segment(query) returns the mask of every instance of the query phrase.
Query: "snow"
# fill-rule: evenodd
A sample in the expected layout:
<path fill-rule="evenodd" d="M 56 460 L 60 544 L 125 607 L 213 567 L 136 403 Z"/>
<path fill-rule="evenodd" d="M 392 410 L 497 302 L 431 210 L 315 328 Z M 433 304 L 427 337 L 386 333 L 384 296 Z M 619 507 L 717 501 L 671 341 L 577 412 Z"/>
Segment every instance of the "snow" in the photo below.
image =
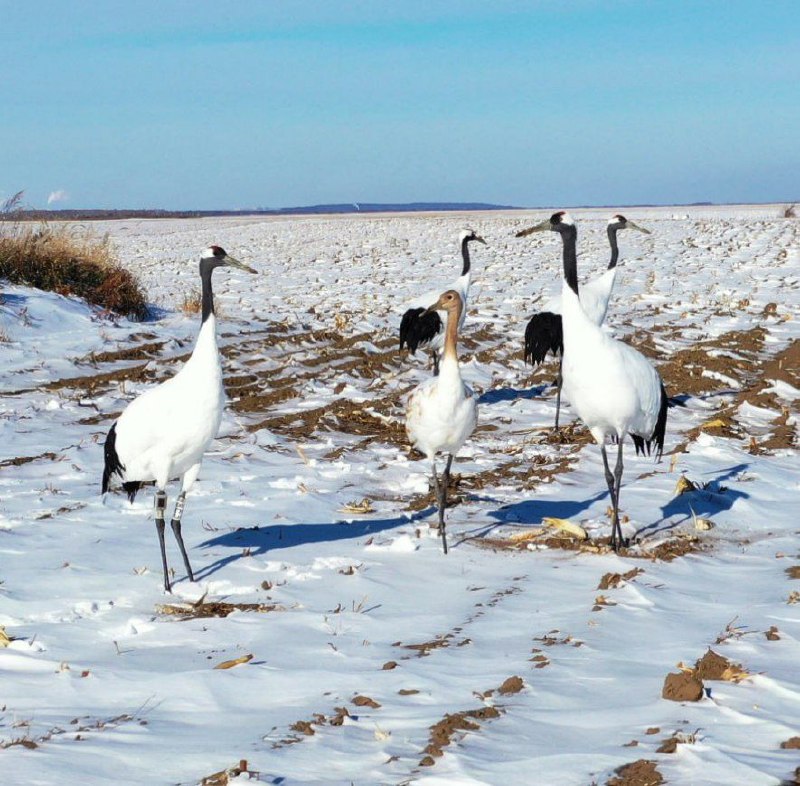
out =
<path fill-rule="evenodd" d="M 701 378 L 715 392 L 688 397 L 669 413 L 665 458 L 657 464 L 626 449 L 621 508 L 647 546 L 690 532 L 707 547 L 669 562 L 541 547 L 512 551 L 480 548 L 478 540 L 527 532 L 548 516 L 572 519 L 595 537 L 609 535 L 608 498 L 598 449 L 592 444 L 551 445 L 543 439 L 554 416 L 553 365 L 532 375 L 521 359 L 526 318 L 560 290 L 560 245 L 553 235 L 514 240 L 513 233 L 553 212 L 496 213 L 104 222 L 122 261 L 137 272 L 159 312 L 151 323 L 112 319 L 73 299 L 3 284 L 0 417 L 0 622 L 13 641 L 0 651 L 0 745 L 27 740 L 3 750 L 7 779 L 19 784 L 193 783 L 246 759 L 253 776 L 233 783 L 604 784 L 615 768 L 639 758 L 654 759 L 670 784 L 778 784 L 798 766 L 797 752 L 779 747 L 798 730 L 800 605 L 786 602 L 800 585 L 785 572 L 796 563 L 800 462 L 793 446 L 751 453 L 750 432 L 760 438 L 781 411 L 745 401 L 736 404 L 742 438 L 697 429 L 732 402 L 744 383 L 728 350 L 708 349 L 732 365 Z M 771 206 L 624 209 L 625 215 L 654 233 L 620 235 L 621 266 L 608 317 L 609 330 L 636 343 L 652 334 L 662 362 L 677 350 L 704 345 L 731 331 L 766 330 L 762 354 L 775 354 L 800 337 L 797 240 L 800 229 Z M 200 319 L 179 312 L 185 291 L 198 288 L 198 252 L 215 242 L 262 273 L 257 277 L 220 269 L 214 277 L 226 378 L 246 380 L 229 388 L 231 403 L 186 506 L 183 532 L 198 582 L 188 584 L 173 540 L 166 547 L 176 572 L 173 597 L 163 593 L 150 489 L 130 506 L 122 494 L 99 497 L 103 436 L 128 400 L 175 371 L 194 342 Z M 426 465 L 389 434 L 402 420 L 402 396 L 427 376 L 427 359 L 394 353 L 399 306 L 460 271 L 459 233 L 466 225 L 488 240 L 472 252 L 473 288 L 460 351 L 464 380 L 480 394 L 479 427 L 453 463 L 464 501 L 446 512 L 451 553 L 443 556 L 431 506 L 408 506 L 427 493 Z M 752 674 L 741 682 L 705 682 L 709 693 L 696 704 L 661 699 L 663 679 L 680 661 L 691 664 L 710 646 Z M 606 210 L 576 210 L 580 276 L 586 279 L 606 266 Z M 456 734 L 432 766 L 421 766 L 432 726 L 451 713 L 496 706 L 502 714 Z M 275 604 L 275 611 L 183 620 L 158 612 L 161 604 L 198 601 Z M 783 379 L 761 379 L 756 387 L 789 408 L 795 430 L 797 389 Z M 312 736 L 290 728 L 339 707 L 350 713 L 340 725 L 316 725 Z M 340 427 L 347 402 L 378 427 L 377 435 Z M 654 751 L 675 730 L 696 735 L 671 755 Z M 614 589 L 598 590 L 603 574 L 645 571 Z M 514 674 L 524 680 L 521 692 L 503 696 L 495 689 Z M 704 488 L 676 498 L 674 485 L 682 474 Z M 242 399 L 290 390 L 251 410 Z M 694 532 L 692 513 L 716 524 L 709 532 Z M 220 671 L 214 665 L 248 655 L 250 662 Z M 302 429 L 301 415 L 318 418 L 312 430 Z M 141 357 L 120 351 L 153 344 Z M 358 693 L 382 706 L 354 705 Z M 779 641 L 764 637 L 771 625 L 779 628 Z M 372 512 L 353 512 L 365 497 Z M 686 452 L 667 455 L 686 439 Z"/>

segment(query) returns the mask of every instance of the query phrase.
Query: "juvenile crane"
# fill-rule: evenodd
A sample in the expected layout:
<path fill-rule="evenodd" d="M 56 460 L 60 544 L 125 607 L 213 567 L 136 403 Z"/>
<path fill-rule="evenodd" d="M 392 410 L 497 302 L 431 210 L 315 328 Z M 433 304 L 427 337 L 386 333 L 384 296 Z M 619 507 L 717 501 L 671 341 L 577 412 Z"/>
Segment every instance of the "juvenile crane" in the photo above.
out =
<path fill-rule="evenodd" d="M 104 448 L 105 465 L 102 480 L 102 494 L 108 492 L 112 476 L 117 475 L 122 481 L 122 487 L 131 503 L 144 482 L 155 481 L 155 520 L 161 553 L 165 591 L 171 591 L 164 537 L 167 501 L 166 486 L 171 478 L 181 477 L 181 489 L 177 499 L 171 524 L 190 581 L 195 580 L 180 530 L 186 495 L 196 481 L 204 453 L 218 432 L 224 404 L 221 364 L 218 349 L 211 277 L 217 267 L 234 267 L 253 273 L 258 272 L 228 255 L 221 247 L 214 245 L 203 251 L 199 268 L 202 287 L 202 323 L 192 355 L 175 376 L 147 391 L 130 403 L 108 432 Z"/>
<path fill-rule="evenodd" d="M 448 552 L 444 518 L 450 470 L 454 456 L 474 430 L 477 422 L 477 403 L 473 390 L 462 381 L 457 354 L 458 328 L 464 306 L 461 296 L 456 290 L 447 290 L 427 311 L 443 310 L 446 314 L 446 324 L 443 355 L 439 374 L 425 381 L 413 391 L 408 401 L 406 416 L 406 430 L 412 444 L 431 461 L 433 482 L 438 511 L 438 528 L 441 536 L 444 553 Z M 448 454 L 446 464 L 440 483 L 437 473 L 436 457 L 438 453 Z"/>
<path fill-rule="evenodd" d="M 616 551 L 623 543 L 619 514 L 619 498 L 623 466 L 623 443 L 627 433 L 631 436 L 637 453 L 650 455 L 653 444 L 657 458 L 662 455 L 666 428 L 668 400 L 661 378 L 650 362 L 635 349 L 607 335 L 587 312 L 579 295 L 576 246 L 577 230 L 570 216 L 563 210 L 535 226 L 520 232 L 518 236 L 544 231 L 559 232 L 563 246 L 562 315 L 563 337 L 563 354 L 562 371 L 564 391 L 572 405 L 600 447 L 613 509 L 611 546 Z M 610 469 L 605 444 L 607 436 L 618 441 L 616 465 L 613 474 Z"/>
<path fill-rule="evenodd" d="M 439 374 L 439 355 L 444 346 L 444 312 L 429 308 L 437 299 L 442 290 L 436 290 L 416 298 L 402 316 L 399 333 L 401 351 L 406 346 L 411 354 L 415 354 L 416 350 L 421 347 L 429 347 L 432 351 L 432 356 L 434 375 Z M 463 230 L 459 238 L 463 263 L 461 276 L 448 288 L 459 293 L 463 303 L 458 329 L 462 329 L 466 311 L 466 305 L 471 279 L 471 264 L 468 243 L 475 241 L 485 245 L 486 241 L 472 230 Z"/>
<path fill-rule="evenodd" d="M 580 300 L 588 317 L 598 326 L 604 322 L 615 282 L 619 255 L 617 236 L 619 230 L 630 228 L 650 235 L 650 231 L 628 220 L 620 214 L 615 214 L 608 222 L 607 233 L 611 249 L 611 257 L 607 270 L 598 277 L 590 281 L 581 288 Z M 563 336 L 561 314 L 545 311 L 533 315 L 527 324 L 524 343 L 524 360 L 532 365 L 542 364 L 548 352 L 559 357 L 559 368 L 556 382 L 557 392 L 555 430 L 559 428 L 559 418 L 562 382 L 561 371 L 563 347 Z M 522 231 L 515 236 L 524 236 Z"/>

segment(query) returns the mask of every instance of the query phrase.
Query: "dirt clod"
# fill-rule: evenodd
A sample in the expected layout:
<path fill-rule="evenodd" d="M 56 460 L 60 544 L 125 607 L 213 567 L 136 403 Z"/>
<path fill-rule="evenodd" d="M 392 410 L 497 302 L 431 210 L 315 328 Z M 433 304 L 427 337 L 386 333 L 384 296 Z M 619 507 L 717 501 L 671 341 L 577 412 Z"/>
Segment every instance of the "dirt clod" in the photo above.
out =
<path fill-rule="evenodd" d="M 656 770 L 656 762 L 651 760 L 637 760 L 637 761 L 624 765 L 616 770 L 614 776 L 607 781 L 607 786 L 658 786 L 665 783 L 663 776 Z"/>
<path fill-rule="evenodd" d="M 683 672 L 669 673 L 665 679 L 662 691 L 662 698 L 673 701 L 698 701 L 704 696 L 704 687 L 702 681 L 692 674 Z"/>
<path fill-rule="evenodd" d="M 800 749 L 800 736 L 793 736 L 780 744 L 780 749 Z"/>
<path fill-rule="evenodd" d="M 357 695 L 352 699 L 352 703 L 357 706 L 365 706 L 376 709 L 381 707 L 381 704 L 369 697 L 364 695 Z"/>
<path fill-rule="evenodd" d="M 709 648 L 707 652 L 695 663 L 695 675 L 702 680 L 718 680 L 735 681 L 735 675 L 741 672 L 741 666 L 734 664 L 725 657 L 720 655 Z"/>
<path fill-rule="evenodd" d="M 611 589 L 619 587 L 624 581 L 629 581 L 645 571 L 639 568 L 635 568 L 623 574 L 610 572 L 603 575 L 597 588 L 599 590 Z"/>
<path fill-rule="evenodd" d="M 656 750 L 657 753 L 665 753 L 670 754 L 676 752 L 678 745 L 678 739 L 674 736 L 665 739 L 662 743 Z"/>
<path fill-rule="evenodd" d="M 780 640 L 779 629 L 775 626 L 770 626 L 770 628 L 765 632 L 765 636 L 767 640 L 774 641 Z"/>
<path fill-rule="evenodd" d="M 498 689 L 498 692 L 503 695 L 507 695 L 520 692 L 524 686 L 522 679 L 518 676 L 512 676 L 505 680 Z"/>

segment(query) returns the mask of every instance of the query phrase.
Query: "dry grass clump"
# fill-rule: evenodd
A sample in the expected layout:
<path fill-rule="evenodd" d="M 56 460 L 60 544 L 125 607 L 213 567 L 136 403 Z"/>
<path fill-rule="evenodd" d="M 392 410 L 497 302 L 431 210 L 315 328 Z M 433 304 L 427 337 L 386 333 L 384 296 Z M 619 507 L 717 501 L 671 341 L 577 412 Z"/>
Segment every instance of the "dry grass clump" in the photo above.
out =
<path fill-rule="evenodd" d="M 0 209 L 0 277 L 15 283 L 65 295 L 73 295 L 83 298 L 88 302 L 119 314 L 142 320 L 148 315 L 144 293 L 136 277 L 116 261 L 108 237 L 99 238 L 87 231 L 66 225 L 30 224 L 18 220 L 22 191 L 5 202 Z"/>
<path fill-rule="evenodd" d="M 180 305 L 180 309 L 184 314 L 189 315 L 199 314 L 202 306 L 202 297 L 200 292 L 195 289 L 184 294 Z"/>
<path fill-rule="evenodd" d="M 788 205 L 784 210 L 784 218 L 797 218 L 796 205 Z"/>

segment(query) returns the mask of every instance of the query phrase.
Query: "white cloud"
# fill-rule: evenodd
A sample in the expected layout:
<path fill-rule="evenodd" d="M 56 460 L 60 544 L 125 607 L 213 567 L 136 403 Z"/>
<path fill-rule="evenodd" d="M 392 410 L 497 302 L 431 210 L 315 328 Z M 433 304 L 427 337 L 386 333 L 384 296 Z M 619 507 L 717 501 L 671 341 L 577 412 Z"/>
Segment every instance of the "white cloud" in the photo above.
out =
<path fill-rule="evenodd" d="M 69 195 L 66 190 L 60 189 L 50 193 L 47 200 L 48 205 L 58 202 L 63 202 L 69 200 Z"/>

